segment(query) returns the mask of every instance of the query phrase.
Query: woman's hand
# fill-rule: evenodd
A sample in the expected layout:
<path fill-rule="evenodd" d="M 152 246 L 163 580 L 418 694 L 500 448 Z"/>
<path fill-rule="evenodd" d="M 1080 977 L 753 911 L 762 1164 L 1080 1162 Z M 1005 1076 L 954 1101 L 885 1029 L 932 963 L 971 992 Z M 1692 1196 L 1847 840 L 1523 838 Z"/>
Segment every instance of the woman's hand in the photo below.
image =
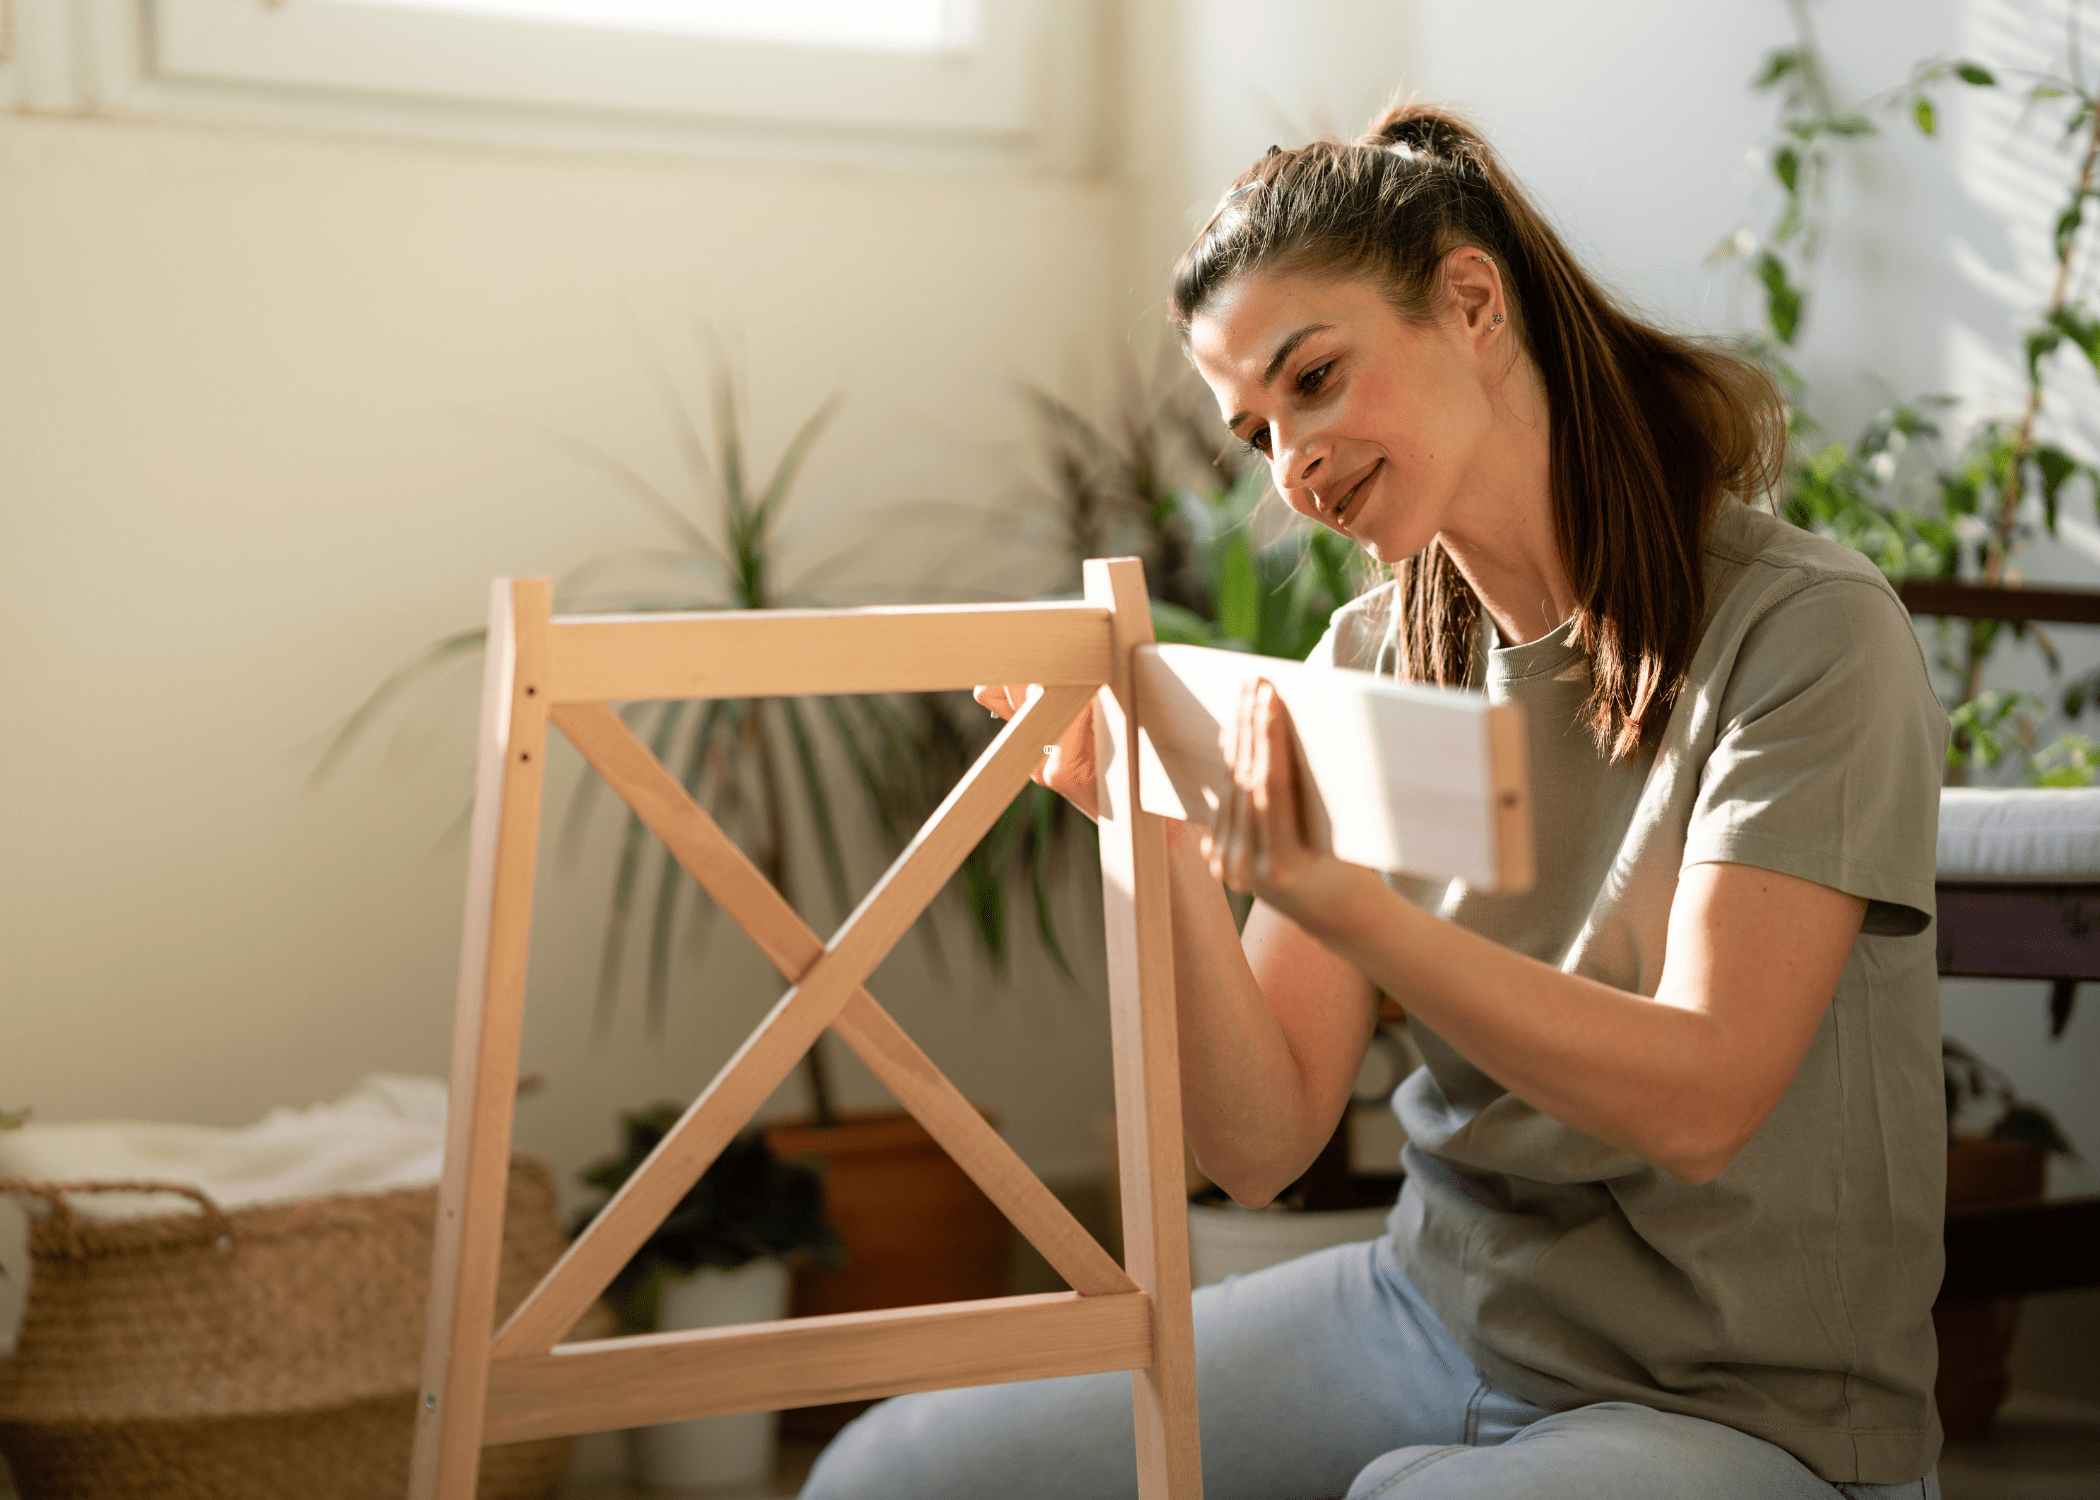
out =
<path fill-rule="evenodd" d="M 1086 712 L 1077 715 L 1056 744 L 1044 746 L 1045 759 L 1031 779 L 1064 796 L 1091 819 L 1098 820 L 1097 770 L 1094 749 L 1094 707 L 1090 704 Z M 1030 688 L 1024 684 L 978 685 L 972 692 L 976 700 L 1002 720 L 1009 720 L 1026 704 Z"/>
<path fill-rule="evenodd" d="M 1351 887 L 1378 877 L 1310 847 L 1305 792 L 1300 780 L 1289 713 L 1270 681 L 1258 678 L 1244 687 L 1235 720 L 1221 733 L 1221 745 L 1230 769 L 1230 785 L 1210 834 L 1203 840 L 1203 852 L 1213 876 L 1236 890 L 1252 894 L 1317 936 L 1337 916 Z"/>

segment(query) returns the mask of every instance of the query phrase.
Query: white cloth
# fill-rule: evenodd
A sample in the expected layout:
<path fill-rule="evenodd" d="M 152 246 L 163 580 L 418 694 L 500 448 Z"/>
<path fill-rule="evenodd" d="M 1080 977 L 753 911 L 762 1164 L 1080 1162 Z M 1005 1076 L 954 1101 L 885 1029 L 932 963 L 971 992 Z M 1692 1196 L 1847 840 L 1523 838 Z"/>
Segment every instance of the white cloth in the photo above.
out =
<path fill-rule="evenodd" d="M 1949 788 L 1941 792 L 1937 850 L 1937 879 L 1956 883 L 2100 883 L 2100 788 L 1995 789 Z"/>
<path fill-rule="evenodd" d="M 279 1108 L 252 1125 L 232 1128 L 126 1121 L 26 1125 L 0 1135 L 0 1174 L 53 1181 L 146 1179 L 179 1182 L 200 1188 L 223 1208 L 347 1192 L 376 1191 L 435 1182 L 441 1173 L 447 1085 L 436 1079 L 382 1074 L 367 1076 L 337 1101 L 300 1108 Z M 70 1201 L 82 1215 L 114 1219 L 199 1211 L 190 1200 L 172 1195 L 124 1194 L 77 1195 Z"/>

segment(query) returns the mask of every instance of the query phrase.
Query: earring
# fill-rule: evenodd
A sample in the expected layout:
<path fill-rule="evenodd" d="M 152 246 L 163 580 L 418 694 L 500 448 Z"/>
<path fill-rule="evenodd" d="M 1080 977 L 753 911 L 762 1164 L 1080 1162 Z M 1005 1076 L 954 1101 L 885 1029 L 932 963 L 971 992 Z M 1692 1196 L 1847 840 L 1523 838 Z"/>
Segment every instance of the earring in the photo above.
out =
<path fill-rule="evenodd" d="M 1474 257 L 1478 262 L 1486 264 L 1493 264 L 1493 258 L 1490 256 L 1483 255 Z"/>
<path fill-rule="evenodd" d="M 1491 329 L 1500 326 L 1504 320 L 1502 315 L 1498 313 L 1491 316 Z"/>

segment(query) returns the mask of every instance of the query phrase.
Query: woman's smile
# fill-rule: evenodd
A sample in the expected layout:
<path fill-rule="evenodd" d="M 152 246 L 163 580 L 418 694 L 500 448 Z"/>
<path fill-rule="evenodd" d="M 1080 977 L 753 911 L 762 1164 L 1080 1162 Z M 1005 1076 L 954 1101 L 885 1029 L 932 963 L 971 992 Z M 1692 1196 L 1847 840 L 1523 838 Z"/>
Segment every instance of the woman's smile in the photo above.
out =
<path fill-rule="evenodd" d="M 1383 470 L 1384 460 L 1380 457 L 1359 474 L 1346 480 L 1339 499 L 1331 504 L 1325 501 L 1317 487 L 1313 493 L 1326 513 L 1323 519 L 1330 525 L 1339 529 L 1344 526 L 1346 519 L 1354 512 L 1357 500 L 1367 487 Z"/>

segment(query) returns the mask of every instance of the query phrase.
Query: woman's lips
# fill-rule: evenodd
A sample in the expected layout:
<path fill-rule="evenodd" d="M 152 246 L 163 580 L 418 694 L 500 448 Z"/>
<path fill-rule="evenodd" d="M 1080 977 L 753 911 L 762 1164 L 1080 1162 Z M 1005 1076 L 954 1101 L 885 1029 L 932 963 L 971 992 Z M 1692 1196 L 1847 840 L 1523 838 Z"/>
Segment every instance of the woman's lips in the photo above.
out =
<path fill-rule="evenodd" d="M 1382 469 L 1383 461 L 1382 457 L 1374 463 L 1361 479 L 1351 486 L 1334 508 L 1330 518 L 1330 523 L 1339 527 L 1348 515 L 1360 493 Z"/>

